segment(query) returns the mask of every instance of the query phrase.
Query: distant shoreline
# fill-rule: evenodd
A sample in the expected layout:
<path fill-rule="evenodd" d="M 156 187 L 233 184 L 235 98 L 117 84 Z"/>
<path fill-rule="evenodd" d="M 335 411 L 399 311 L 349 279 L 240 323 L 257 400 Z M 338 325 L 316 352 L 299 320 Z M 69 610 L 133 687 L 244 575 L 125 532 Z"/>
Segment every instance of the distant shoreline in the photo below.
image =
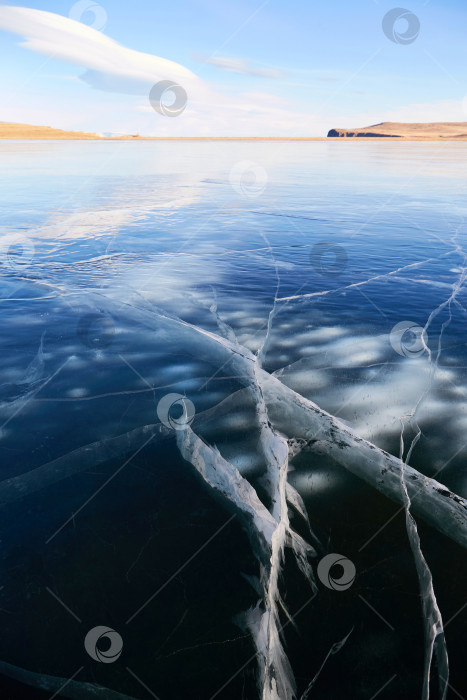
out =
<path fill-rule="evenodd" d="M 467 122 L 424 122 L 412 123 L 390 122 L 381 122 L 381 123 L 361 128 L 354 129 L 342 128 L 333 128 L 328 132 L 327 137 L 333 139 L 352 139 L 370 138 L 400 140 L 415 140 L 438 141 L 452 140 L 453 141 L 467 141 Z"/>
<path fill-rule="evenodd" d="M 467 142 L 467 133 L 459 135 L 450 134 L 449 123 L 446 123 L 446 135 L 438 133 L 434 135 L 428 132 L 431 125 L 408 125 L 400 124 L 400 132 L 391 129 L 390 133 L 386 135 L 372 134 L 372 127 L 368 127 L 362 131 L 358 130 L 349 131 L 341 130 L 330 130 L 337 135 L 318 137 L 236 137 L 232 136 L 204 137 L 195 136 L 179 137 L 155 137 L 135 135 L 104 136 L 100 134 L 80 131 L 67 131 L 45 126 L 36 126 L 24 124 L 8 123 L 0 123 L 0 140 L 58 140 L 69 141 L 73 140 L 84 141 L 114 142 L 119 141 L 248 141 L 268 142 L 273 141 L 308 142 L 318 142 L 381 141 L 394 143 L 402 141 L 441 142 Z M 404 129 L 408 126 L 420 126 L 419 135 L 416 135 L 416 130 L 404 134 Z"/>

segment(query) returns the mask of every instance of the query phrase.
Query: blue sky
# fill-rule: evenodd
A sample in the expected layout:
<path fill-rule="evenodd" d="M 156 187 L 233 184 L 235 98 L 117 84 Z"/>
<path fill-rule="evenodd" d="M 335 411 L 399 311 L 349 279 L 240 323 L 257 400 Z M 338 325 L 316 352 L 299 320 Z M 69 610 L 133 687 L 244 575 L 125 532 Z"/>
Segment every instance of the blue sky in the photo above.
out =
<path fill-rule="evenodd" d="M 62 0 L 0 6 L 0 87 L 2 94 L 1 120 L 104 132 L 171 136 L 188 135 L 324 136 L 329 128 L 342 126 L 355 127 L 385 121 L 467 121 L 467 81 L 464 76 L 467 63 L 467 5 L 457 0 L 412 1 L 403 7 L 418 18 L 420 31 L 405 44 L 390 40 L 382 30 L 383 17 L 395 7 L 392 1 L 363 0 L 326 2 L 263 0 L 173 0 L 169 3 L 150 0 L 127 0 L 66 2 Z M 182 85 L 187 97 L 186 108 L 175 119 L 153 110 L 147 97 L 152 84 L 167 79 Z M 395 32 L 404 33 L 408 23 L 402 17 L 394 26 Z"/>

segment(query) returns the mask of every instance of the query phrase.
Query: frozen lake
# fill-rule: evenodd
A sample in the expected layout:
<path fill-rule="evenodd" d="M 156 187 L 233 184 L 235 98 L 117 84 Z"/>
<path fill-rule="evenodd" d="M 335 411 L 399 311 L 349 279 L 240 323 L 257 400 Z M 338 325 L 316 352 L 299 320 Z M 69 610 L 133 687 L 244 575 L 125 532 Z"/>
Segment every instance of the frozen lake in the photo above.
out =
<path fill-rule="evenodd" d="M 287 698 L 295 685 L 297 698 L 420 699 L 431 639 L 438 656 L 431 669 L 431 698 L 441 697 L 449 654 L 450 684 L 461 693 L 467 688 L 465 662 L 466 551 L 435 501 L 428 520 L 406 486 L 404 463 L 467 498 L 467 374 L 466 205 L 467 143 L 53 142 L 0 141 L 2 199 L 0 251 L 0 621 L 0 668 L 12 697 L 21 697 L 22 681 L 37 686 L 38 676 L 25 678 L 21 669 L 41 675 L 50 692 L 28 689 L 29 697 L 92 697 L 88 684 L 100 684 L 103 698 L 221 699 Z M 370 448 L 379 466 L 385 454 L 356 442 L 337 453 L 348 432 L 393 455 L 401 476 L 394 498 L 388 498 L 383 481 L 372 473 Z M 99 664 L 83 643 L 88 631 L 100 625 L 118 633 L 101 651 L 123 644 L 121 655 Z M 331 433 L 313 423 L 313 403 L 339 420 Z M 409 500 L 419 530 L 405 512 Z"/>

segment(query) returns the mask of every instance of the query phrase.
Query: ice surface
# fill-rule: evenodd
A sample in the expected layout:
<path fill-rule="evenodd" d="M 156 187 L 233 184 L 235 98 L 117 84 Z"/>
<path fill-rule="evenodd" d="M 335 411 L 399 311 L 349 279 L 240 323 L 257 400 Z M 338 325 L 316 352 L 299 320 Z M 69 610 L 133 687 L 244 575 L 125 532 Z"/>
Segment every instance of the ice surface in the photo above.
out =
<path fill-rule="evenodd" d="M 467 548 L 467 508 L 458 465 L 450 472 L 450 460 L 464 459 L 467 385 L 460 338 L 450 334 L 467 316 L 462 223 L 431 226 L 399 256 L 394 220 L 382 232 L 376 227 L 362 240 L 360 232 L 372 210 L 367 197 L 352 196 L 352 210 L 330 202 L 327 185 L 301 215 L 293 204 L 280 212 L 273 201 L 231 203 L 228 193 L 222 213 L 209 229 L 209 215 L 192 216 L 208 184 L 184 175 L 179 161 L 175 190 L 161 190 L 156 211 L 153 202 L 161 182 L 137 182 L 129 195 L 120 190 L 113 207 L 97 202 L 85 212 L 57 213 L 35 229 L 38 255 L 35 266 L 16 276 L 8 273 L 1 302 L 13 337 L 28 338 L 28 352 L 15 358 L 15 347 L 4 346 L 0 392 L 3 479 L 0 483 L 0 505 L 7 520 L 17 515 L 19 531 L 42 499 L 63 516 L 64 529 L 48 535 L 62 557 L 65 531 L 74 554 L 74 535 L 85 529 L 79 516 L 86 500 L 61 503 L 59 487 L 96 481 L 96 490 L 105 482 L 101 470 L 115 463 L 118 468 L 146 445 L 154 447 L 154 460 L 134 467 L 153 476 L 164 471 L 164 456 L 171 446 L 187 474 L 194 474 L 207 499 L 231 514 L 247 535 L 245 557 L 250 596 L 232 604 L 231 619 L 243 628 L 254 649 L 258 696 L 265 700 L 311 699 L 323 669 L 336 662 L 336 654 L 352 653 L 355 635 L 347 618 L 322 641 L 323 653 L 302 663 L 291 631 L 315 642 L 328 628 L 313 626 L 320 609 L 338 611 L 340 603 L 327 604 L 326 591 L 315 575 L 318 558 L 342 544 L 350 548 L 355 544 L 345 530 L 358 525 L 359 513 L 348 523 L 352 489 L 345 493 L 349 475 L 368 489 L 367 507 L 393 500 L 406 520 L 398 546 L 406 545 L 417 580 L 408 597 L 418 602 L 425 636 L 424 667 L 417 669 L 424 700 L 437 683 L 439 697 L 446 698 L 449 667 L 444 632 L 446 597 L 438 599 L 432 540 Z M 348 249 L 352 270 L 335 280 L 310 278 L 309 255 L 317 237 L 335 235 Z M 394 311 L 398 320 L 417 316 L 431 340 L 419 356 L 408 358 L 393 352 L 390 339 Z M 197 408 L 193 423 L 176 432 L 156 420 L 158 399 L 175 391 L 192 399 Z M 69 327 L 93 312 L 112 320 L 115 331 L 109 346 L 84 345 Z M 55 693 L 64 682 L 63 674 L 41 673 L 3 662 L 0 673 Z M 151 517 L 163 510 L 160 492 L 147 488 L 151 498 L 148 532 L 124 570 L 134 574 L 155 537 Z M 63 695 L 71 697 L 130 697 L 91 683 L 71 681 Z M 296 613 L 295 596 L 320 600 L 305 626 Z M 72 429 L 61 442 L 53 428 L 62 409 Z M 14 463 L 19 449 L 10 443 L 16 425 L 29 457 Z M 89 539 L 113 551 L 112 534 L 104 530 Z M 333 514 L 328 521 L 311 507 L 322 499 Z M 205 643 L 196 639 L 176 647 L 174 657 Z M 149 580 L 166 563 L 155 558 L 144 572 Z M 372 268 L 386 233 L 389 253 Z M 226 176 L 212 174 L 212 182 L 225 194 Z M 230 631 L 212 646 L 237 643 Z M 417 196 L 400 208 L 403 214 L 419 206 Z M 187 532 L 181 527 L 174 549 L 181 549 Z M 183 627 L 186 611 L 181 609 L 175 631 Z M 342 532 L 336 532 L 336 511 L 343 522 Z M 426 308 L 408 303 L 426 297 Z M 384 659 L 386 648 L 375 643 L 376 652 Z M 360 697 L 370 697 L 377 689 L 365 688 Z M 8 522 L 4 540 L 8 540 L 14 524 Z M 37 426 L 37 439 L 28 432 L 29 425 Z M 293 229 L 294 222 L 307 227 L 304 232 Z M 192 520 L 199 524 L 203 509 Z"/>

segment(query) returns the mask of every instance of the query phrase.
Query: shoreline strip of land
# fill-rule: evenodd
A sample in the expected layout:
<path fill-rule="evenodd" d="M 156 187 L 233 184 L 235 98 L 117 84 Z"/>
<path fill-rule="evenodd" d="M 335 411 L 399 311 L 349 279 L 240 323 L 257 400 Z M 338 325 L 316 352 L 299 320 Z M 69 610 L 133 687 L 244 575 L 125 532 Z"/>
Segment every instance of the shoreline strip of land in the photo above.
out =
<path fill-rule="evenodd" d="M 467 122 L 414 123 L 410 124 L 387 122 L 357 129 L 331 129 L 325 137 L 293 136 L 252 137 L 242 136 L 142 136 L 138 134 L 128 135 L 105 135 L 97 133 L 78 131 L 70 131 L 44 126 L 0 122 L 0 139 L 7 140 L 81 140 L 105 142 L 126 141 L 295 141 L 299 142 L 310 141 L 389 141 L 393 143 L 401 141 L 459 142 L 467 141 Z"/>

